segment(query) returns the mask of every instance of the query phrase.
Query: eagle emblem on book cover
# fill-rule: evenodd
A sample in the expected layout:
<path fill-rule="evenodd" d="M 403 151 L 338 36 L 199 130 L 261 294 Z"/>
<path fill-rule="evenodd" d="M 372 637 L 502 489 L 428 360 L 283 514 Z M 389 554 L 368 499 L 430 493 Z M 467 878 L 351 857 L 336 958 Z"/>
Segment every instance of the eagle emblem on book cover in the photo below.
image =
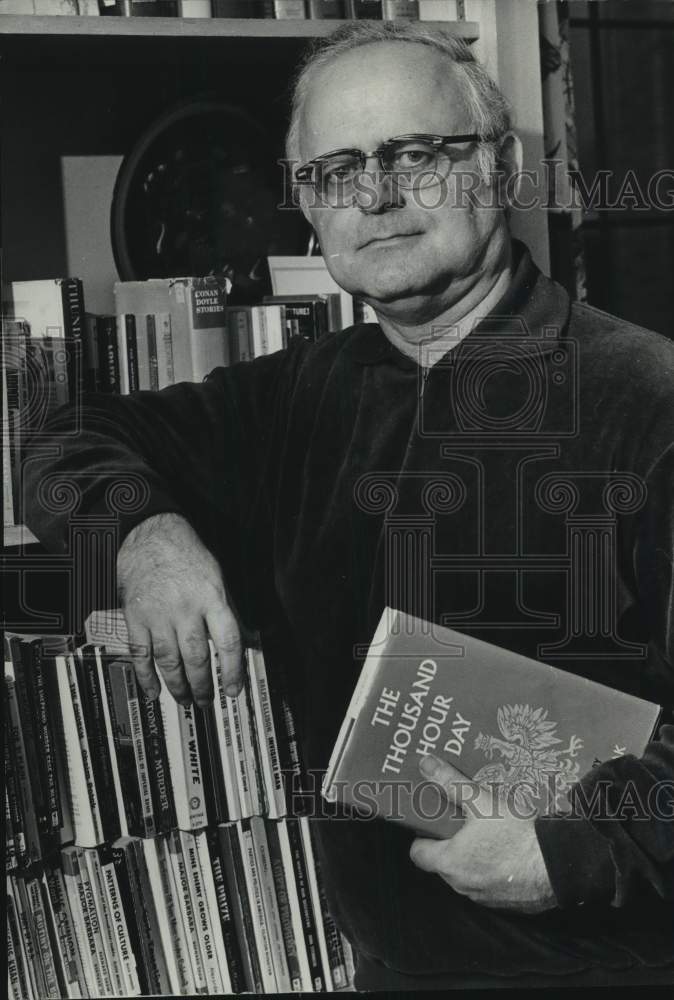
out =
<path fill-rule="evenodd" d="M 563 741 L 556 735 L 557 723 L 548 719 L 548 710 L 541 707 L 533 709 L 529 704 L 502 705 L 497 711 L 497 722 L 501 737 L 486 735 L 480 731 L 475 739 L 475 750 L 482 750 L 490 762 L 475 772 L 473 780 L 479 784 L 496 786 L 500 795 L 513 801 L 514 807 L 528 813 L 534 812 L 542 800 L 553 808 L 563 804 L 569 789 L 580 777 L 580 762 L 574 759 L 583 746 L 583 740 L 573 734 L 565 747 L 560 746 Z"/>

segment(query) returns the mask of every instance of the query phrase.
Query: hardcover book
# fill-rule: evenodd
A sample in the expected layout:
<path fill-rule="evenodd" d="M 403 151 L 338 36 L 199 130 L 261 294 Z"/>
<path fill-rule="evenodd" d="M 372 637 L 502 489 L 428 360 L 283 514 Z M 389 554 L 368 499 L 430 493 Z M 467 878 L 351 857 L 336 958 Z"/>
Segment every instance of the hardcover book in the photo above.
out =
<path fill-rule="evenodd" d="M 571 787 L 597 764 L 627 754 L 640 755 L 655 729 L 661 709 L 656 705 L 488 643 L 386 608 L 378 625 L 331 758 L 322 791 L 328 801 L 340 801 L 364 813 L 401 822 L 424 836 L 450 837 L 463 824 L 459 808 L 450 805 L 437 786 L 423 778 L 418 766 L 423 755 L 432 754 L 451 763 L 471 781 L 490 786 L 522 817 L 566 808 Z"/>

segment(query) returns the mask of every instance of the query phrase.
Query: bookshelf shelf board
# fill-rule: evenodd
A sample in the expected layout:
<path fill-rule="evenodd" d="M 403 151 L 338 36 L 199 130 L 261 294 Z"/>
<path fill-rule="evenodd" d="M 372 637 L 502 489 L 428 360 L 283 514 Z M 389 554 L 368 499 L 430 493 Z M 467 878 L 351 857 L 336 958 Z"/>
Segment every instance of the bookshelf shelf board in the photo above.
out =
<path fill-rule="evenodd" d="M 3 525 L 3 541 L 5 547 L 9 547 L 32 544 L 38 544 L 38 540 L 29 529 L 24 525 Z"/>
<path fill-rule="evenodd" d="M 72 38 L 96 37 L 101 38 L 205 38 L 306 39 L 328 35 L 344 22 L 339 20 L 285 19 L 172 18 L 47 16 L 29 15 L 5 15 L 0 17 L 0 35 L 31 36 L 60 36 Z M 480 36 L 478 22 L 452 22 L 423 22 L 426 26 L 446 29 L 456 36 L 472 42 Z"/>

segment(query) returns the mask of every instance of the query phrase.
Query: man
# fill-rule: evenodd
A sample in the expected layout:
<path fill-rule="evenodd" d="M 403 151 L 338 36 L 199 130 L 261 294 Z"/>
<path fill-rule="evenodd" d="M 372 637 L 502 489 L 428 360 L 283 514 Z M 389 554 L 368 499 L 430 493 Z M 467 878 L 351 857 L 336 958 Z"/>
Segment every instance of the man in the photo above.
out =
<path fill-rule="evenodd" d="M 520 167 L 520 148 L 501 96 L 465 46 L 422 27 L 383 25 L 339 30 L 305 68 L 297 86 L 288 149 L 306 213 L 334 279 L 374 307 L 379 325 L 366 325 L 211 375 L 208 382 L 123 398 L 89 398 L 84 432 L 50 464 L 34 460 L 27 464 L 32 530 L 55 550 L 64 547 L 68 521 L 41 508 L 44 476 L 78 477 L 81 514 L 107 512 L 110 478 L 145 484 L 135 511 L 119 511 L 118 580 L 141 686 L 154 697 L 159 669 L 175 698 L 201 705 L 210 701 L 207 637 L 217 645 L 233 692 L 240 686 L 241 624 L 261 629 L 274 659 L 282 658 L 303 693 L 303 743 L 308 767 L 324 770 L 377 621 L 387 603 L 669 706 L 674 685 L 671 474 L 674 434 L 674 350 L 668 341 L 589 308 L 570 304 L 566 292 L 539 273 L 525 248 L 511 241 L 503 193 Z M 358 988 L 563 985 L 671 981 L 673 965 L 674 838 L 670 816 L 674 757 L 673 729 L 665 727 L 640 760 L 627 756 L 598 766 L 581 783 L 588 796 L 603 781 L 609 788 L 612 816 L 473 817 L 451 841 L 429 843 L 388 822 L 326 821 L 317 824 L 324 875 L 333 912 L 358 953 Z M 664 788 L 660 812 L 639 820 L 615 810 L 628 787 L 646 799 Z M 452 797 L 457 772 L 442 766 L 433 775 Z M 416 541 L 431 521 L 434 533 L 431 549 Z M 67 431 L 73 417 L 62 412 L 50 429 Z M 395 562 L 390 539 L 406 537 Z M 580 563 L 570 533 L 586 555 Z"/>

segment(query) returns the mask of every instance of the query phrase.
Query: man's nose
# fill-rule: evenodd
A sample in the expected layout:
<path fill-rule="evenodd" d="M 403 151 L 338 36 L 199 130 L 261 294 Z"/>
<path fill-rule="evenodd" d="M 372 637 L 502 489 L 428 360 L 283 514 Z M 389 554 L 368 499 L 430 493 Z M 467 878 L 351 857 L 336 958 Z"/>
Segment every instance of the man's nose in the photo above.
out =
<path fill-rule="evenodd" d="M 377 156 L 373 155 L 367 158 L 365 167 L 361 172 L 356 181 L 356 189 L 354 197 L 354 205 L 366 214 L 378 214 L 394 208 L 402 207 L 405 203 L 398 185 L 390 173 L 386 172 Z"/>

